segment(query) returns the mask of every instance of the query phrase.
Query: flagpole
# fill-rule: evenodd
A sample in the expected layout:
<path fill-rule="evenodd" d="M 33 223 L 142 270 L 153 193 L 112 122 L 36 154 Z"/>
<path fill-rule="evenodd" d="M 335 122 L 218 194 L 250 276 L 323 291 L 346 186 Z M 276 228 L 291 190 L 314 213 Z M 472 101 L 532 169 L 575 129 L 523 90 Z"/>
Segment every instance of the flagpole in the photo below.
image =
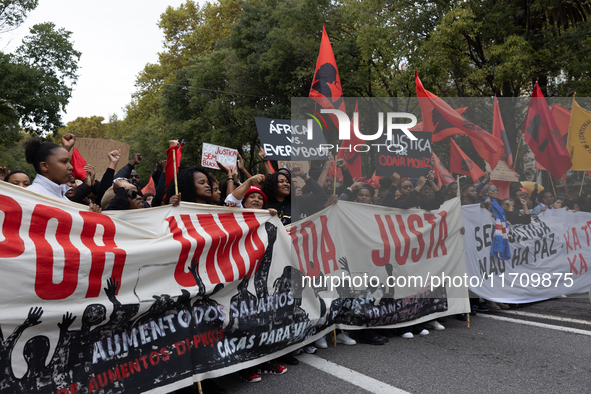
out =
<path fill-rule="evenodd" d="M 520 147 L 523 140 L 523 139 L 524 138 L 520 138 L 519 141 L 517 148 L 516 154 L 513 163 L 514 168 L 515 168 L 517 164 L 517 160 L 519 153 Z M 521 136 L 523 137 L 523 133 L 521 133 Z"/>
<path fill-rule="evenodd" d="M 337 194 L 336 193 L 336 186 L 337 176 L 337 172 L 338 166 L 337 168 L 337 163 L 338 157 L 334 162 L 334 171 L 333 188 L 333 195 Z M 337 150 L 337 154 L 335 157 L 339 156 L 338 155 L 338 148 Z"/>
<path fill-rule="evenodd" d="M 176 155 L 176 151 L 177 150 L 173 149 L 173 157 L 174 165 L 173 163 L 174 177 L 175 191 L 175 195 L 179 194 L 178 193 L 178 189 L 177 172 Z"/>
<path fill-rule="evenodd" d="M 199 382 L 201 381 L 197 382 L 198 392 L 199 394 L 203 394 L 201 382 Z"/>
<path fill-rule="evenodd" d="M 581 186 L 579 194 L 579 198 L 581 196 L 583 188 L 585 177 L 586 172 L 585 171 L 582 179 Z"/>
<path fill-rule="evenodd" d="M 553 181 L 553 176 L 548 171 L 548 173 L 552 187 L 553 189 L 554 195 L 556 198 L 556 193 Z"/>

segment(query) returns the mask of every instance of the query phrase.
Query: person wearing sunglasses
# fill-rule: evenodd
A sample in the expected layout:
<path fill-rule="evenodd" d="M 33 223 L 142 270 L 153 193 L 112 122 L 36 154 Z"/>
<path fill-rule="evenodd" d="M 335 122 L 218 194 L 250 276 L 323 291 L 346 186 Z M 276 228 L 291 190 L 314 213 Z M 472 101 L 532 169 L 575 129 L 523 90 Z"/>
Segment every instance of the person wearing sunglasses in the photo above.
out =
<path fill-rule="evenodd" d="M 115 181 L 112 188 L 112 192 L 114 195 L 110 200 L 106 209 L 107 210 L 117 210 L 140 209 L 144 208 L 143 198 L 137 191 L 136 186 L 121 178 Z M 108 190 L 103 199 L 103 205 L 108 197 Z"/>

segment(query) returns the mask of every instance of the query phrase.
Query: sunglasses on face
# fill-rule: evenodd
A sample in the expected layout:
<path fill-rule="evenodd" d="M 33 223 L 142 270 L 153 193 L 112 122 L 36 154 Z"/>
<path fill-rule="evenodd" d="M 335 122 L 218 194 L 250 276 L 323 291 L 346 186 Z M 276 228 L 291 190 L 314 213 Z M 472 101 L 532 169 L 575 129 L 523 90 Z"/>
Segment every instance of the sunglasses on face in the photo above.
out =
<path fill-rule="evenodd" d="M 497 189 L 489 189 L 490 192 L 496 192 L 499 190 Z"/>
<path fill-rule="evenodd" d="M 138 194 L 137 193 L 135 190 L 127 190 L 127 196 L 132 199 L 136 199 Z"/>

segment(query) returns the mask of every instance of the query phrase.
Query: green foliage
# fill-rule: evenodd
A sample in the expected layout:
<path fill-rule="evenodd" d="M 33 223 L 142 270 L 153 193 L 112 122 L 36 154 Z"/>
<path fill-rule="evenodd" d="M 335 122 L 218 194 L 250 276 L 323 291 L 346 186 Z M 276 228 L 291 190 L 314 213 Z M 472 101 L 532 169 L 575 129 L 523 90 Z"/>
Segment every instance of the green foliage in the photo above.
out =
<path fill-rule="evenodd" d="M 0 4 L 0 33 L 13 30 L 22 24 L 29 12 L 38 6 L 38 0 L 3 0 Z"/>
<path fill-rule="evenodd" d="M 244 157 L 248 168 L 255 171 L 259 159 L 254 155 L 259 145 L 254 116 L 290 118 L 291 97 L 308 97 L 324 25 L 331 40 L 345 96 L 415 97 L 414 72 L 416 68 L 426 88 L 441 97 L 505 97 L 501 110 L 512 150 L 516 151 L 523 108 L 516 99 L 530 94 L 537 78 L 546 95 L 570 95 L 576 90 L 581 94 L 591 94 L 591 81 L 588 70 L 591 53 L 591 10 L 589 0 L 531 0 L 523 2 L 491 0 L 458 1 L 364 0 L 319 1 L 305 0 L 223 0 L 218 3 L 207 3 L 201 8 L 191 0 L 178 8 L 167 8 L 159 24 L 164 36 L 164 49 L 157 64 L 147 64 L 137 79 L 137 88 L 120 128 L 125 130 L 126 140 L 152 164 L 162 159 L 169 139 L 185 139 L 183 165 L 199 163 L 203 141 L 238 149 Z M 467 138 L 457 137 L 457 142 L 468 155 L 479 160 Z M 448 157 L 449 140 L 433 146 L 443 160 Z M 492 107 L 470 108 L 474 114 L 492 116 Z M 369 160 L 363 167 L 371 168 Z"/>

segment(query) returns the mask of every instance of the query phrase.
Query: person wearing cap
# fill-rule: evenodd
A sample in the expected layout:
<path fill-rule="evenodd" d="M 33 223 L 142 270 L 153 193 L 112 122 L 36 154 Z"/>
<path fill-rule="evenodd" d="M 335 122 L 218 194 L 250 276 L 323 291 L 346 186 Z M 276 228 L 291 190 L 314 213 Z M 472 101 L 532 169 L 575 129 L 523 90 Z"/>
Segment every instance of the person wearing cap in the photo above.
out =
<path fill-rule="evenodd" d="M 225 202 L 226 205 L 234 207 L 252 209 L 265 209 L 268 202 L 266 194 L 261 189 L 258 185 L 264 181 L 265 176 L 261 174 L 253 176 L 242 184 L 226 197 Z M 274 209 L 269 209 L 269 211 L 272 215 L 276 215 L 277 211 Z"/>

